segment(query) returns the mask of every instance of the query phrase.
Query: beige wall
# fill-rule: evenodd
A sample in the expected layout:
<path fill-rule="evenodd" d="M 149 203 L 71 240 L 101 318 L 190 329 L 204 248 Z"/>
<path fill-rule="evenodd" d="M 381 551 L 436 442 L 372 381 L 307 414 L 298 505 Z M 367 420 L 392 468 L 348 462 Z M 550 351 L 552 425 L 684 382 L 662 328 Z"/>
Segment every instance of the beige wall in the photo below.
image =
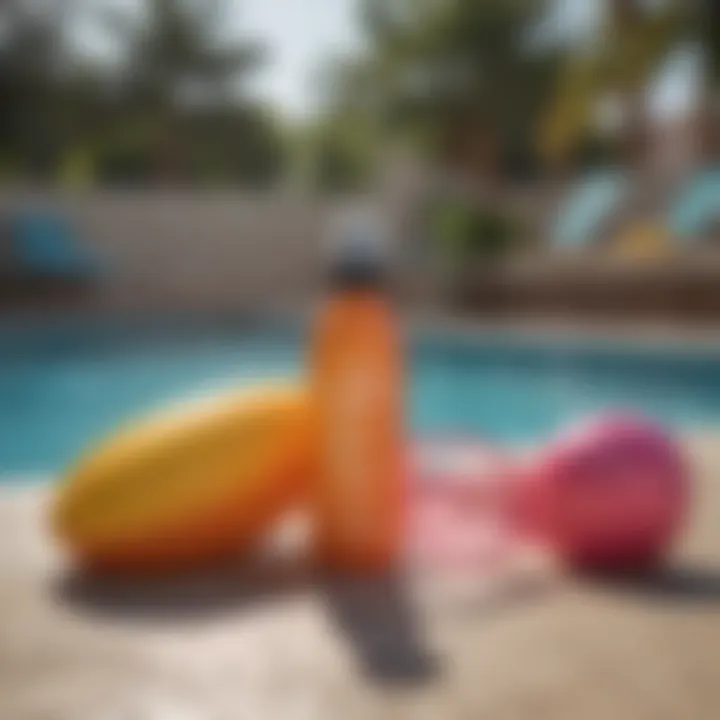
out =
<path fill-rule="evenodd" d="M 0 193 L 0 209 L 37 205 L 62 209 L 78 229 L 83 242 L 95 250 L 108 270 L 104 279 L 93 292 L 73 301 L 97 309 L 122 310 L 144 310 L 173 309 L 237 311 L 254 308 L 295 306 L 309 298 L 317 285 L 319 242 L 327 210 L 311 200 L 287 196 L 253 196 L 242 192 L 162 191 L 130 191 L 54 194 L 11 192 Z"/>

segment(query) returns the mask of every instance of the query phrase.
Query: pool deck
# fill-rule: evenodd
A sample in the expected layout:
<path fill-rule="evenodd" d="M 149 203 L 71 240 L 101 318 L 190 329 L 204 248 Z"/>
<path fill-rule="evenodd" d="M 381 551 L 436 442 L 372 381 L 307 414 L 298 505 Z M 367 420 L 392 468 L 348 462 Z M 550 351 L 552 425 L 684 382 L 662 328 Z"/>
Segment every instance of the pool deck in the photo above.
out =
<path fill-rule="evenodd" d="M 666 575 L 630 582 L 557 579 L 517 586 L 520 590 L 460 604 L 418 604 L 402 584 L 320 587 L 286 565 L 265 563 L 252 570 L 228 571 L 163 586 L 113 585 L 70 575 L 45 532 L 43 511 L 48 495 L 47 489 L 5 487 L 0 495 L 0 714 L 1 720 L 265 720 L 401 719 L 656 720 L 714 720 L 720 717 L 720 441 L 711 435 L 686 442 L 698 477 L 691 529 Z"/>

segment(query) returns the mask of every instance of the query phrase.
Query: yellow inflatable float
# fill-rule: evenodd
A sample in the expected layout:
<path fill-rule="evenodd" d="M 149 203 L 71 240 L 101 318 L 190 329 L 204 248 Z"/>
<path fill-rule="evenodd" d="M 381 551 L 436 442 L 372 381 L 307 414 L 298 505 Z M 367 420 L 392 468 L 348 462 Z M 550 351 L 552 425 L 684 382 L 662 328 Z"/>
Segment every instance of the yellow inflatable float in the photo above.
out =
<path fill-rule="evenodd" d="M 83 563 L 96 567 L 127 570 L 177 569 L 230 556 L 249 546 L 283 511 L 304 493 L 310 476 L 311 454 L 309 403 L 305 392 L 294 387 L 248 390 L 164 412 L 116 434 L 79 463 L 60 488 L 53 507 L 53 524 L 57 535 Z"/>

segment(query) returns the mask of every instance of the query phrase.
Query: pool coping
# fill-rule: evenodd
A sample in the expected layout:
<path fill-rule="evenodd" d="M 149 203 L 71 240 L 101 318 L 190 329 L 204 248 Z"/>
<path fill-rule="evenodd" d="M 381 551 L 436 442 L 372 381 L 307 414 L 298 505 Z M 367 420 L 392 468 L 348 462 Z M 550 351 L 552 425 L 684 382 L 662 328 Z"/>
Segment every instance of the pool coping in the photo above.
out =
<path fill-rule="evenodd" d="M 640 350 L 720 353 L 720 322 L 691 324 L 677 321 L 639 321 L 635 319 L 586 319 L 569 316 L 545 315 L 470 315 L 425 309 L 420 311 L 401 312 L 402 324 L 413 333 L 470 339 L 480 339 L 516 343 L 530 339 L 534 342 L 550 345 L 560 342 L 570 347 L 593 349 L 611 343 L 623 350 Z M 72 328 L 84 327 L 151 328 L 158 323 L 189 329 L 210 328 L 254 329 L 266 327 L 280 331 L 310 331 L 315 317 L 316 304 L 280 311 L 186 313 L 172 312 L 143 315 L 131 313 L 54 313 L 50 315 L 0 317 L 0 332 L 31 330 L 39 332 L 45 328 L 60 329 L 65 325 Z"/>
<path fill-rule="evenodd" d="M 577 320 L 546 317 L 542 318 L 470 318 L 448 315 L 422 315 L 409 318 L 408 326 L 412 332 L 429 338 L 438 337 L 468 341 L 491 341 L 498 344 L 522 348 L 530 341 L 547 349 L 560 345 L 566 350 L 599 350 L 607 352 L 659 352 L 683 355 L 717 355 L 720 361 L 720 323 L 715 326 L 682 326 L 672 323 L 647 323 L 587 322 L 581 323 Z"/>

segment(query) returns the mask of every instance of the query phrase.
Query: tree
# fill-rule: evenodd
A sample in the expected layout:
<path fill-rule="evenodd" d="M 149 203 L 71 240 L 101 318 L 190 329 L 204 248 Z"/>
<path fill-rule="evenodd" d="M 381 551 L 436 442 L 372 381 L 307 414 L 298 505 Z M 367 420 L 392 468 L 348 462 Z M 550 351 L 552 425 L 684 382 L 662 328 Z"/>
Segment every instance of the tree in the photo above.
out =
<path fill-rule="evenodd" d="M 529 128 L 536 117 L 542 96 L 553 76 L 556 58 L 551 51 L 533 42 L 533 33 L 546 12 L 547 2 L 523 0 L 366 0 L 362 6 L 362 17 L 369 48 L 365 55 L 345 68 L 345 81 L 336 83 L 347 100 L 381 115 L 388 126 L 419 137 L 425 146 L 455 170 L 473 177 L 496 177 L 506 152 L 521 138 L 527 137 Z"/>
<path fill-rule="evenodd" d="M 258 46 L 229 34 L 227 19 L 232 0 L 144 0 L 141 13 L 112 11 L 96 0 L 3 0 L 0 9 L 0 173 L 44 181 L 82 177 L 82 182 L 146 182 L 153 179 L 269 183 L 283 170 L 285 149 L 279 125 L 266 109 L 242 96 L 243 82 L 257 65 L 262 55 Z M 77 31 L 82 22 L 94 22 L 97 30 L 109 27 L 120 46 L 120 60 L 87 54 L 79 45 Z"/>
<path fill-rule="evenodd" d="M 68 124 L 63 122 L 63 95 L 75 91 L 77 78 L 71 63 L 71 54 L 65 31 L 69 19 L 77 9 L 74 2 L 46 2 L 41 5 L 27 0 L 7 0 L 0 8 L 0 25 L 3 31 L 0 42 L 0 161 L 5 166 L 25 165 L 33 177 L 45 178 L 52 170 L 69 131 Z"/>
<path fill-rule="evenodd" d="M 302 181 L 317 190 L 333 193 L 355 192 L 366 189 L 377 169 L 376 145 L 374 129 L 363 116 L 349 113 L 330 114 L 311 124 L 299 139 L 299 151 L 304 165 L 301 169 L 303 176 Z"/>
<path fill-rule="evenodd" d="M 229 12 L 236 4 L 225 0 L 147 0 L 142 18 L 133 18 L 118 10 L 104 12 L 106 24 L 121 41 L 125 49 L 123 74 L 125 85 L 143 102 L 162 107 L 177 107 L 192 104 L 221 104 L 233 98 L 243 80 L 258 67 L 263 55 L 262 50 L 257 44 L 228 37 L 227 32 Z"/>
<path fill-rule="evenodd" d="M 261 47 L 247 41 L 228 38 L 226 31 L 228 14 L 233 5 L 226 0 L 148 0 L 143 18 L 132 18 L 126 13 L 104 13 L 106 23 L 120 40 L 125 49 L 120 76 L 128 116 L 151 118 L 146 124 L 154 149 L 157 177 L 176 180 L 187 174 L 190 162 L 186 150 L 200 126 L 207 127 L 213 117 L 219 125 L 218 115 L 242 115 L 249 108 L 241 102 L 242 84 L 257 67 L 262 57 Z"/>
<path fill-rule="evenodd" d="M 711 162 L 720 162 L 720 17 L 720 3 L 716 0 L 697 0 L 697 10 L 694 18 L 697 24 L 694 34 L 700 43 L 703 56 L 703 80 L 700 102 L 699 114 L 700 134 L 704 155 Z"/>
<path fill-rule="evenodd" d="M 627 162 L 641 167 L 646 155 L 647 125 L 645 94 L 650 77 L 682 39 L 687 37 L 687 7 L 682 0 L 670 0 L 663 4 L 650 6 L 640 0 L 609 0 L 606 6 L 605 24 L 599 30 L 596 38 L 583 49 L 570 53 L 547 116 L 541 127 L 540 143 L 548 160 L 555 164 L 562 164 L 591 129 L 599 101 L 613 94 L 619 101 L 622 112 L 622 128 L 620 146 Z"/>

